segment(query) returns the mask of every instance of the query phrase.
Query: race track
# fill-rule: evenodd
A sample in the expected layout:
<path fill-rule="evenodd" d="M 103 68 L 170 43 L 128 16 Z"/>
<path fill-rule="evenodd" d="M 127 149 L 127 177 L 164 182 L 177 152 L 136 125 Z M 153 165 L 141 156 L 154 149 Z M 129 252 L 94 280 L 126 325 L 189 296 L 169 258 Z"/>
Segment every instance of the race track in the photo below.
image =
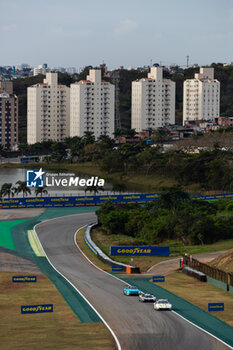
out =
<path fill-rule="evenodd" d="M 122 350 L 149 350 L 153 349 L 158 350 L 209 350 L 213 349 L 217 350 L 230 349 L 227 346 L 184 320 L 172 312 L 157 312 L 153 310 L 152 304 L 139 303 L 137 297 L 127 297 L 123 295 L 123 288 L 124 284 L 120 281 L 94 267 L 86 259 L 74 244 L 74 234 L 81 227 L 96 220 L 94 213 L 85 213 L 54 219 L 40 224 L 36 226 L 36 231 L 44 249 L 48 257 L 54 266 L 67 278 L 72 282 L 96 309 L 110 326 L 116 335 L 120 343 Z"/>

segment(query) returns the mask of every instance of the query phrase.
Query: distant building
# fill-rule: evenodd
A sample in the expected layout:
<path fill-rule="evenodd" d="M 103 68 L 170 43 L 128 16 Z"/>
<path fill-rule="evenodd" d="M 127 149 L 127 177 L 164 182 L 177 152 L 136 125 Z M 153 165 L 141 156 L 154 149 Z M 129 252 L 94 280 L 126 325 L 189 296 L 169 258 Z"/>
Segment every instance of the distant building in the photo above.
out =
<path fill-rule="evenodd" d="M 43 83 L 39 83 L 28 88 L 27 103 L 28 107 L 27 118 L 27 140 L 28 144 L 50 140 L 59 141 L 63 141 L 65 137 L 69 136 L 69 123 L 70 101 L 70 91 L 69 87 L 57 83 L 58 78 L 57 73 L 47 73 Z"/>
<path fill-rule="evenodd" d="M 218 125 L 221 127 L 233 127 L 233 117 L 219 117 L 218 120 Z"/>
<path fill-rule="evenodd" d="M 114 127 L 114 110 L 115 98 L 114 100 L 115 89 L 114 85 L 101 80 L 101 69 L 90 69 L 87 80 L 83 80 L 71 85 L 70 88 L 70 136 L 83 136 L 85 132 L 89 131 L 94 133 L 96 139 L 101 135 L 108 135 L 109 137 L 113 137 Z"/>
<path fill-rule="evenodd" d="M 18 142 L 18 100 L 17 96 L 13 94 L 13 82 L 9 81 L 0 82 L 0 144 L 4 146 L 6 149 L 10 150 L 14 148 Z"/>
<path fill-rule="evenodd" d="M 50 72 L 50 70 L 47 66 L 47 64 L 44 64 L 40 65 L 36 68 L 34 68 L 33 73 L 34 76 L 36 76 L 40 74 L 46 75 L 47 72 Z"/>
<path fill-rule="evenodd" d="M 196 74 L 194 79 L 189 79 L 184 81 L 183 104 L 183 124 L 187 120 L 207 120 L 213 118 L 218 118 L 220 110 L 220 82 L 214 78 L 214 68 L 200 68 L 200 73 Z"/>
<path fill-rule="evenodd" d="M 66 70 L 67 73 L 71 75 L 72 75 L 77 73 L 77 69 L 74 67 L 68 67 Z"/>
<path fill-rule="evenodd" d="M 18 64 L 16 65 L 16 69 L 20 71 L 27 68 L 30 68 L 30 65 L 24 63 L 22 64 Z"/>
<path fill-rule="evenodd" d="M 151 129 L 164 126 L 166 124 L 175 124 L 175 82 L 168 79 L 163 79 L 163 67 L 151 67 L 150 72 L 148 74 L 148 78 L 144 78 L 132 82 L 132 104 L 131 127 L 138 132 L 142 130 Z"/>

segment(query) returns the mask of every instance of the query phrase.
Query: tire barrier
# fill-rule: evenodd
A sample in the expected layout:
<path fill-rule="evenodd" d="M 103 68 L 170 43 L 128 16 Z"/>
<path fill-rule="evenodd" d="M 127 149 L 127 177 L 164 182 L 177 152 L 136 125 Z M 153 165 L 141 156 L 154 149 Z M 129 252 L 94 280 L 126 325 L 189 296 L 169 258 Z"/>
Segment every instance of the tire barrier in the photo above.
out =
<path fill-rule="evenodd" d="M 207 276 L 203 273 L 199 271 L 193 269 L 189 267 L 184 267 L 182 270 L 182 272 L 190 276 L 194 277 L 203 282 L 207 282 Z"/>
<path fill-rule="evenodd" d="M 122 268 L 123 273 L 124 272 L 131 273 L 140 273 L 140 269 L 138 267 L 134 267 L 126 264 L 120 263 L 117 262 L 111 259 L 94 243 L 91 238 L 91 229 L 99 225 L 96 223 L 92 223 L 94 224 L 88 225 L 85 229 L 85 241 L 90 250 L 102 261 L 108 265 L 112 266 L 113 267 L 117 267 Z"/>

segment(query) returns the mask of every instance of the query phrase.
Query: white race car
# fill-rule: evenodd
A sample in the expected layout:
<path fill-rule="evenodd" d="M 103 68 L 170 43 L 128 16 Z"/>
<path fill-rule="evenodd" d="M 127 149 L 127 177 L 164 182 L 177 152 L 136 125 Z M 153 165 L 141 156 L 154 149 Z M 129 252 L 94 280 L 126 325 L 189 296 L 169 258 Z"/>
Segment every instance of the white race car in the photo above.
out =
<path fill-rule="evenodd" d="M 144 302 L 154 302 L 156 301 L 156 297 L 154 295 L 143 293 L 142 292 L 139 296 L 139 301 Z"/>
<path fill-rule="evenodd" d="M 154 304 L 154 309 L 157 310 L 171 310 L 172 308 L 172 304 L 166 299 L 161 299 L 157 300 Z"/>

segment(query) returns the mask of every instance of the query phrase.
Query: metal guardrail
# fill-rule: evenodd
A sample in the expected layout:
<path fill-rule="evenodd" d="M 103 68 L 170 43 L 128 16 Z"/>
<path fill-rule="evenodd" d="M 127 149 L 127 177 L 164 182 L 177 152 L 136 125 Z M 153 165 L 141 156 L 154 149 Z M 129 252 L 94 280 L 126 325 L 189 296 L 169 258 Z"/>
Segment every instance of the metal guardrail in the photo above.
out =
<path fill-rule="evenodd" d="M 94 243 L 91 238 L 91 229 L 98 225 L 95 222 L 94 224 L 88 225 L 85 229 L 85 241 L 90 250 L 99 258 L 104 262 L 109 265 L 112 266 L 118 266 L 123 268 L 123 271 L 126 271 L 127 267 L 134 269 L 134 267 L 129 265 L 117 262 L 111 259 Z"/>

